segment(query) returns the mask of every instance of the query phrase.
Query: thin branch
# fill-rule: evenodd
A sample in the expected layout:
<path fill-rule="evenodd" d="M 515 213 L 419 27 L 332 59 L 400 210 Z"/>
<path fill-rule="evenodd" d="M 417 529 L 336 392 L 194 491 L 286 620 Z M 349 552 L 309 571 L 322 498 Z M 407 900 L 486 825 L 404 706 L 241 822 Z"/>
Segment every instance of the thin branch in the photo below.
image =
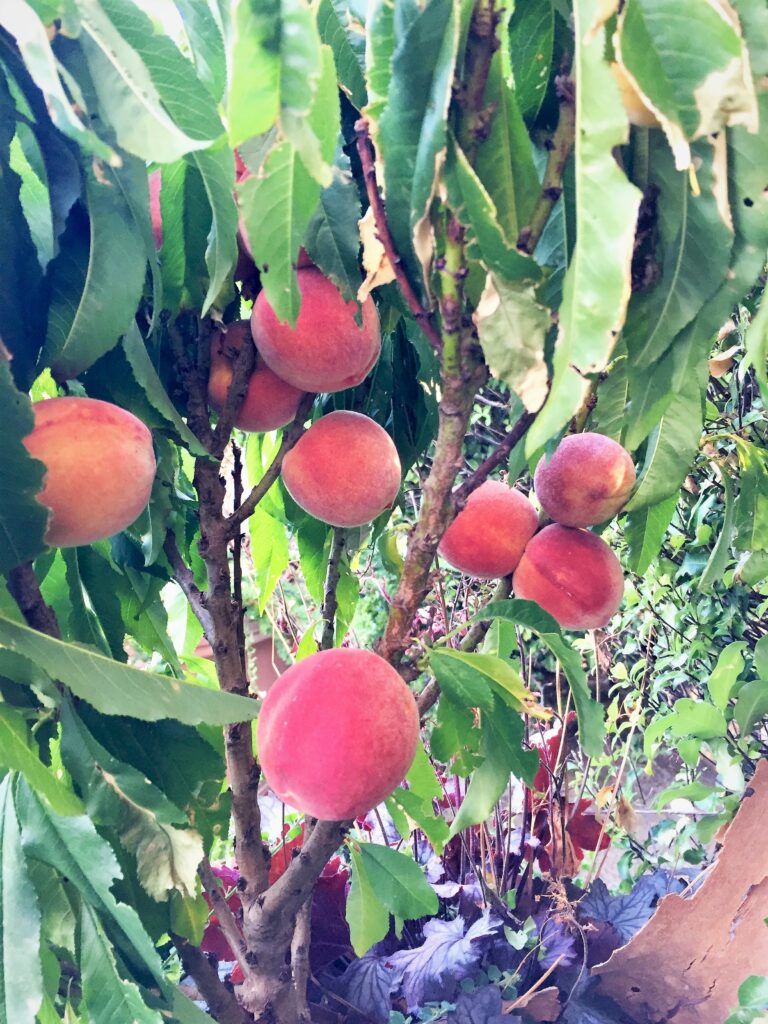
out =
<path fill-rule="evenodd" d="M 214 873 L 209 860 L 205 857 L 198 868 L 198 872 L 204 888 L 210 899 L 213 910 L 217 917 L 221 931 L 229 945 L 244 974 L 250 973 L 251 967 L 246 956 L 247 950 L 242 930 L 228 904 L 220 881 Z"/>
<path fill-rule="evenodd" d="M 517 240 L 517 249 L 529 255 L 533 253 L 556 202 L 561 196 L 564 171 L 575 141 L 575 100 L 572 83 L 567 76 L 559 76 L 556 80 L 556 85 L 560 99 L 558 125 L 552 138 L 547 145 L 549 154 L 538 200 L 532 214 L 529 224 L 522 229 Z"/>
<path fill-rule="evenodd" d="M 463 113 L 459 120 L 458 133 L 459 142 L 469 160 L 473 161 L 476 150 L 488 136 L 496 106 L 483 106 L 486 86 L 493 56 L 500 44 L 496 31 L 502 12 L 495 9 L 495 0 L 480 0 L 475 4 L 470 24 L 465 54 L 464 83 L 458 95 L 458 104 Z"/>
<path fill-rule="evenodd" d="M 189 425 L 207 451 L 212 452 L 215 446 L 214 432 L 210 424 L 207 402 L 207 376 L 199 369 L 197 358 L 193 361 L 189 353 L 193 340 L 201 351 L 203 346 L 199 344 L 199 324 L 189 316 L 184 317 L 180 317 L 167 323 L 167 330 L 179 375 L 185 389 L 187 401 L 187 417 Z"/>
<path fill-rule="evenodd" d="M 463 638 L 459 646 L 460 651 L 471 652 L 477 649 L 484 639 L 491 624 L 490 619 L 474 622 Z M 426 685 L 417 698 L 417 702 L 419 713 L 422 719 L 436 702 L 440 693 L 438 682 L 433 678 Z M 500 579 L 488 603 L 506 599 L 510 595 L 512 587 L 512 578 L 511 574 Z"/>
<path fill-rule="evenodd" d="M 219 978 L 217 969 L 200 949 L 179 935 L 170 934 L 178 953 L 184 969 L 195 981 L 199 991 L 208 1005 L 210 1014 L 220 1024 L 254 1024 L 254 1018 L 238 1002 L 235 993 Z"/>
<path fill-rule="evenodd" d="M 340 577 L 341 561 L 346 545 L 347 537 L 345 529 L 336 527 L 333 532 L 333 538 L 327 568 L 322 609 L 322 616 L 323 626 L 320 645 L 322 651 L 334 646 L 335 620 L 338 606 L 337 589 Z"/>
<path fill-rule="evenodd" d="M 311 938 L 311 925 L 312 897 L 310 896 L 305 902 L 299 911 L 297 918 L 291 946 L 291 959 L 294 987 L 296 991 L 296 996 L 299 1024 L 309 1024 L 311 1016 L 307 1000 L 307 987 L 310 975 L 310 963 L 309 954 Z"/>
<path fill-rule="evenodd" d="M 271 463 L 260 480 L 243 501 L 225 521 L 225 528 L 229 539 L 233 539 L 243 522 L 250 516 L 273 484 L 278 478 L 284 457 L 295 444 L 304 432 L 306 420 L 314 400 L 314 394 L 307 394 L 300 403 L 294 421 L 284 430 L 280 446 Z"/>
<path fill-rule="evenodd" d="M 361 162 L 369 202 L 374 214 L 377 235 L 384 249 L 392 268 L 402 295 L 425 336 L 437 353 L 442 351 L 442 337 L 430 319 L 431 315 L 422 305 L 407 275 L 395 246 L 387 221 L 384 201 L 380 193 L 376 177 L 373 149 L 369 132 L 369 122 L 364 118 L 359 118 L 355 124 L 357 147 Z"/>
<path fill-rule="evenodd" d="M 212 619 L 207 608 L 206 597 L 199 589 L 194 581 L 194 575 L 183 559 L 179 551 L 174 534 L 170 530 L 166 536 L 163 547 L 164 551 L 173 571 L 174 578 L 184 593 L 201 625 L 207 639 L 213 644 L 214 631 Z"/>
<path fill-rule="evenodd" d="M 8 590 L 18 606 L 25 620 L 30 627 L 57 639 L 61 639 L 61 632 L 55 612 L 45 602 L 31 562 L 25 562 L 10 570 L 7 576 Z"/>
<path fill-rule="evenodd" d="M 484 482 L 493 471 L 507 461 L 512 450 L 525 435 L 535 419 L 535 414 L 526 412 L 522 414 L 514 426 L 495 449 L 462 483 L 454 492 L 453 499 L 457 512 L 462 507 L 471 493 Z"/>
<path fill-rule="evenodd" d="M 232 376 L 224 404 L 220 411 L 214 433 L 213 453 L 218 457 L 222 457 L 230 438 L 237 414 L 245 397 L 250 379 L 256 363 L 256 348 L 249 340 L 244 339 L 232 361 Z M 207 345 L 210 352 L 210 340 Z"/>

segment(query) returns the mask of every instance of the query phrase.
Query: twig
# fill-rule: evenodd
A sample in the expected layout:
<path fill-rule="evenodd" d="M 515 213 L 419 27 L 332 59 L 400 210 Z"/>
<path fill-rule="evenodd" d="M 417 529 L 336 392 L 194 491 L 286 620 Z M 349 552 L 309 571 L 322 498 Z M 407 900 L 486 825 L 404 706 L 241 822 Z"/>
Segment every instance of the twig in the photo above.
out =
<path fill-rule="evenodd" d="M 247 951 L 242 931 L 228 903 L 220 881 L 214 873 L 209 860 L 205 857 L 198 868 L 198 872 L 204 888 L 210 899 L 213 910 L 217 917 L 221 931 L 232 950 L 233 954 L 245 975 L 250 973 L 251 967 L 246 956 Z"/>
<path fill-rule="evenodd" d="M 275 481 L 279 475 L 283 460 L 288 451 L 294 446 L 305 430 L 304 425 L 315 396 L 308 393 L 301 401 L 294 420 L 283 432 L 281 443 L 271 463 L 260 480 L 243 501 L 225 521 L 226 534 L 230 539 L 234 537 L 242 524 L 253 512 Z"/>
<path fill-rule="evenodd" d="M 462 483 L 454 492 L 453 499 L 457 511 L 461 509 L 466 500 L 473 491 L 482 484 L 495 469 L 507 461 L 512 450 L 525 435 L 535 419 L 535 414 L 526 412 L 522 414 L 512 429 L 508 432 L 492 454 L 487 457 Z"/>
<path fill-rule="evenodd" d="M 476 650 L 485 637 L 491 624 L 490 620 L 482 620 L 474 623 L 463 638 L 458 648 L 466 653 Z M 426 685 L 418 696 L 417 701 L 419 713 L 422 719 L 435 703 L 439 697 L 440 691 L 437 681 L 433 678 Z M 489 603 L 506 599 L 511 592 L 512 584 L 512 575 L 501 578 L 488 602 Z"/>
<path fill-rule="evenodd" d="M 243 340 L 232 362 L 232 376 L 224 404 L 219 413 L 217 424 L 213 432 L 213 452 L 218 458 L 222 457 L 230 438 L 236 417 L 247 391 L 250 378 L 254 370 L 256 359 L 256 350 L 254 345 L 250 343 L 250 332 L 248 338 Z M 210 352 L 210 340 L 206 339 L 200 344 Z"/>
<path fill-rule="evenodd" d="M 174 320 L 168 321 L 166 325 L 178 372 L 186 391 L 188 422 L 190 427 L 207 451 L 213 452 L 215 445 L 214 433 L 210 423 L 206 396 L 207 386 L 207 375 L 198 364 L 198 358 L 193 362 L 188 351 L 194 338 L 199 353 L 204 348 L 200 342 L 198 322 L 190 316 L 181 316 Z"/>
<path fill-rule="evenodd" d="M 214 633 L 212 620 L 206 605 L 206 597 L 199 589 L 194 581 L 194 575 L 184 561 L 179 551 L 174 534 L 170 530 L 166 536 L 163 547 L 164 551 L 173 571 L 174 577 L 190 603 L 195 614 L 202 626 L 206 637 L 212 645 Z"/>
<path fill-rule="evenodd" d="M 238 649 L 242 663 L 246 664 L 245 625 L 245 609 L 243 601 L 242 580 L 242 567 L 243 539 L 241 530 L 237 530 L 233 540 L 232 570 L 233 574 L 233 598 L 236 610 L 237 620 L 237 631 Z M 242 501 L 243 486 L 242 481 L 242 454 L 239 446 L 232 442 L 233 464 L 232 474 L 234 507 L 238 507 Z"/>
<path fill-rule="evenodd" d="M 215 967 L 201 950 L 179 935 L 171 933 L 171 936 L 185 970 L 195 981 L 201 994 L 207 1003 L 212 1017 L 220 1024 L 254 1024 L 254 1018 L 238 1002 L 235 993 L 222 982 Z"/>
<path fill-rule="evenodd" d="M 549 154 L 539 197 L 528 225 L 521 230 L 517 240 L 517 249 L 529 255 L 533 253 L 549 218 L 555 204 L 562 194 L 562 181 L 567 162 L 574 144 L 575 134 L 575 100 L 571 81 L 565 76 L 560 76 L 555 80 L 560 100 L 558 125 L 552 138 L 547 145 Z"/>
<path fill-rule="evenodd" d="M 494 105 L 483 107 L 486 86 L 493 56 L 500 44 L 496 31 L 502 13 L 495 9 L 494 0 L 480 0 L 475 5 L 471 19 L 465 55 L 464 88 L 459 92 L 458 104 L 463 113 L 459 121 L 458 138 L 463 151 L 471 161 L 478 147 L 488 136 L 495 109 Z"/>
<path fill-rule="evenodd" d="M 369 132 L 369 122 L 364 118 L 359 118 L 355 124 L 357 147 L 361 162 L 369 202 L 374 214 L 377 235 L 384 249 L 392 268 L 402 295 L 425 336 L 437 353 L 442 351 L 442 337 L 432 322 L 430 312 L 423 307 L 406 273 L 394 243 L 387 221 L 384 200 L 380 193 L 376 177 L 373 149 Z"/>
<path fill-rule="evenodd" d="M 31 562 L 25 562 L 10 570 L 7 576 L 8 590 L 18 606 L 27 623 L 30 627 L 57 639 L 61 639 L 61 632 L 55 612 L 45 603 Z"/>
<path fill-rule="evenodd" d="M 322 608 L 322 616 L 323 626 L 320 645 L 320 650 L 326 650 L 334 646 L 335 620 L 338 606 L 337 591 L 341 569 L 341 561 L 346 544 L 347 537 L 346 532 L 343 528 L 336 527 L 333 532 L 333 536 L 327 569 Z"/>

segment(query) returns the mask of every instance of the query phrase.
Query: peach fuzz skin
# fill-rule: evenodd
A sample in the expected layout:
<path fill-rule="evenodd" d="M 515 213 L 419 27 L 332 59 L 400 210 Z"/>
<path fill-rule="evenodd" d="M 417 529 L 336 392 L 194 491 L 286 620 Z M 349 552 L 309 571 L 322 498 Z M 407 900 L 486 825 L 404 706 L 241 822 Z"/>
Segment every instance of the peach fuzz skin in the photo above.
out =
<path fill-rule="evenodd" d="M 561 525 L 577 527 L 596 525 L 611 519 L 627 502 L 636 481 L 635 467 L 629 453 L 615 441 L 603 435 L 588 432 L 567 436 L 561 441 L 548 463 L 544 458 L 537 465 L 534 477 L 534 487 L 539 501 L 547 516 Z"/>
<path fill-rule="evenodd" d="M 562 628 L 577 630 L 595 629 L 606 625 L 619 608 L 623 595 L 624 578 L 620 563 L 611 549 L 600 537 L 587 531 L 554 524 L 546 527 L 534 536 L 527 546 L 513 577 L 513 588 L 516 597 L 533 601 L 554 617 Z"/>
<path fill-rule="evenodd" d="M 448 528 L 439 545 L 439 554 L 453 567 L 468 575 L 480 578 L 497 578 L 509 574 L 516 568 L 525 548 L 538 527 L 538 516 L 531 502 L 520 492 L 498 481 L 486 481 L 469 496 L 466 504 Z"/>
<path fill-rule="evenodd" d="M 251 319 L 253 338 L 266 363 L 276 374 L 296 387 L 311 392 L 335 392 L 355 386 L 365 378 L 379 357 L 381 345 L 379 320 L 375 305 L 369 297 L 362 305 L 362 327 L 354 320 L 359 306 L 354 302 L 345 302 L 336 287 L 317 269 L 305 268 L 297 271 L 297 281 L 301 296 L 301 307 L 294 329 L 287 323 L 278 321 L 264 291 L 260 292 L 254 304 Z"/>
<path fill-rule="evenodd" d="M 334 526 L 353 527 L 369 523 L 394 502 L 400 487 L 401 467 L 395 444 L 385 430 L 369 417 L 354 412 L 338 411 L 329 414 L 316 421 L 284 457 L 281 473 L 285 486 L 298 505 L 317 519 Z"/>
<path fill-rule="evenodd" d="M 277 680 L 265 697 L 258 720 L 257 739 L 259 758 L 270 786 L 284 802 L 322 820 L 343 821 L 363 815 L 385 799 L 403 779 L 412 764 L 419 738 L 419 717 L 414 697 L 397 672 L 382 658 L 370 651 L 344 648 L 319 652 L 297 663 Z"/>
<path fill-rule="evenodd" d="M 156 469 L 151 432 L 134 415 L 108 402 L 82 397 L 60 397 L 32 403 L 36 427 L 23 441 L 30 454 L 45 464 L 46 472 L 42 489 L 36 499 L 51 510 L 45 540 L 53 548 L 85 545 L 118 533 L 133 523 L 148 503 Z"/>
<path fill-rule="evenodd" d="M 255 368 L 249 380 L 246 393 L 234 422 L 236 428 L 250 432 L 260 432 L 274 430 L 284 426 L 294 419 L 304 393 L 281 379 L 268 368 L 257 351 Z M 226 331 L 219 331 L 212 337 L 208 397 L 211 407 L 219 412 L 224 406 L 233 373 L 232 362 L 227 353 L 234 355 L 243 343 L 252 344 L 249 321 L 241 321 L 230 325 Z"/>

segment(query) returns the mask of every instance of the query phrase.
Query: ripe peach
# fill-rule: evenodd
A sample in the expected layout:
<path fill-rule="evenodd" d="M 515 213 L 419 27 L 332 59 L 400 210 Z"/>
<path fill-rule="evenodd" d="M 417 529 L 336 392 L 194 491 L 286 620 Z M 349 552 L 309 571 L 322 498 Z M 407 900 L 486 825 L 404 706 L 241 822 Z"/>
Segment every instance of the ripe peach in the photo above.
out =
<path fill-rule="evenodd" d="M 537 466 L 534 477 L 535 491 L 545 513 L 556 522 L 566 526 L 581 527 L 602 523 L 613 517 L 627 502 L 636 480 L 635 468 L 629 453 L 617 442 L 603 435 L 588 432 L 568 436 L 562 439 L 549 462 L 542 458 Z"/>
<path fill-rule="evenodd" d="M 316 421 L 285 456 L 281 471 L 284 484 L 297 504 L 319 520 L 335 526 L 352 527 L 369 523 L 394 502 L 400 487 L 401 465 L 395 445 L 385 430 L 369 417 L 351 411 L 336 411 Z"/>
<path fill-rule="evenodd" d="M 326 820 L 343 821 L 366 813 L 387 797 L 403 779 L 413 760 L 419 740 L 419 717 L 414 697 L 397 672 L 384 659 L 367 650 L 341 648 L 319 652 L 295 664 L 275 682 L 266 695 L 258 718 L 257 737 L 259 757 L 270 785 L 281 799 L 304 813 Z"/>
<path fill-rule="evenodd" d="M 60 397 L 33 403 L 35 428 L 23 441 L 30 454 L 47 466 L 43 487 L 36 499 L 51 510 L 45 539 L 50 546 L 63 547 L 85 545 L 118 533 L 134 522 L 148 502 L 156 469 L 151 432 L 133 414 L 108 402 L 82 397 Z"/>
<path fill-rule="evenodd" d="M 469 575 L 482 578 L 494 578 L 506 575 L 515 569 L 527 544 L 537 529 L 538 517 L 533 505 L 522 493 L 498 481 L 486 481 L 470 495 L 464 508 L 460 511 L 443 536 L 438 551 L 450 565 Z"/>
<path fill-rule="evenodd" d="M 278 429 L 294 419 L 303 393 L 281 379 L 266 366 L 257 351 L 255 368 L 250 378 L 246 394 L 235 420 L 235 426 L 245 431 L 266 431 Z M 251 345 L 250 326 L 246 320 L 231 324 L 226 331 L 216 332 L 211 343 L 211 362 L 208 389 L 209 404 L 219 412 L 225 403 L 232 376 L 232 363 L 227 353 L 234 354 L 244 342 Z"/>
<path fill-rule="evenodd" d="M 295 328 L 278 320 L 263 290 L 258 296 L 253 308 L 251 322 L 254 339 L 268 366 L 281 377 L 296 387 L 313 392 L 335 392 L 357 385 L 363 380 L 378 359 L 381 345 L 379 321 L 375 305 L 369 296 L 362 305 L 362 327 L 355 322 L 357 303 L 344 301 L 335 286 L 317 269 L 305 268 L 297 271 L 297 280 L 302 299 L 301 307 Z"/>
<path fill-rule="evenodd" d="M 562 628 L 580 630 L 597 628 L 605 625 L 617 611 L 623 596 L 623 574 L 619 561 L 608 545 L 598 536 L 587 531 L 554 524 L 546 527 L 534 536 L 527 546 L 513 577 L 514 593 L 519 598 L 534 601 L 553 616 Z"/>

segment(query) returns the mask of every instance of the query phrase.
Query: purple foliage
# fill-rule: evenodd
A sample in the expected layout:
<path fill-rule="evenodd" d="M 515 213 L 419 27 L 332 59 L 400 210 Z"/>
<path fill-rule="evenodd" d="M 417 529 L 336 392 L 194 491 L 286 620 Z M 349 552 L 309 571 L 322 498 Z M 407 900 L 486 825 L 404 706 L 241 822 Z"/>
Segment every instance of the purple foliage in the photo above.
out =
<path fill-rule="evenodd" d="M 460 916 L 449 922 L 433 918 L 424 925 L 425 942 L 420 947 L 395 953 L 388 959 L 407 1002 L 409 1012 L 413 1012 L 427 1001 L 450 998 L 459 982 L 470 975 L 478 965 L 501 926 L 501 921 L 487 913 L 465 931 L 465 922 Z"/>
<path fill-rule="evenodd" d="M 539 932 L 539 940 L 545 949 L 538 962 L 542 970 L 546 970 L 559 960 L 559 965 L 564 967 L 573 963 L 577 959 L 576 944 L 573 934 L 560 918 L 542 912 L 533 917 Z"/>
<path fill-rule="evenodd" d="M 385 1024 L 389 1021 L 391 1004 L 390 993 L 395 979 L 392 971 L 384 957 L 369 953 L 358 960 L 354 961 L 341 977 L 332 983 L 332 988 L 363 1015 L 375 1024 Z"/>
<path fill-rule="evenodd" d="M 611 895 L 605 884 L 599 879 L 594 882 L 579 905 L 580 916 L 611 924 L 624 944 L 649 920 L 659 899 L 670 892 L 679 891 L 683 884 L 672 878 L 667 872 L 660 870 L 640 877 L 631 893 L 617 896 Z"/>
<path fill-rule="evenodd" d="M 447 1015 L 447 1024 L 516 1024 L 520 1018 L 502 1014 L 502 999 L 500 991 L 497 987 L 491 985 L 478 989 L 471 993 L 462 993 L 458 998 L 455 1009 Z"/>

